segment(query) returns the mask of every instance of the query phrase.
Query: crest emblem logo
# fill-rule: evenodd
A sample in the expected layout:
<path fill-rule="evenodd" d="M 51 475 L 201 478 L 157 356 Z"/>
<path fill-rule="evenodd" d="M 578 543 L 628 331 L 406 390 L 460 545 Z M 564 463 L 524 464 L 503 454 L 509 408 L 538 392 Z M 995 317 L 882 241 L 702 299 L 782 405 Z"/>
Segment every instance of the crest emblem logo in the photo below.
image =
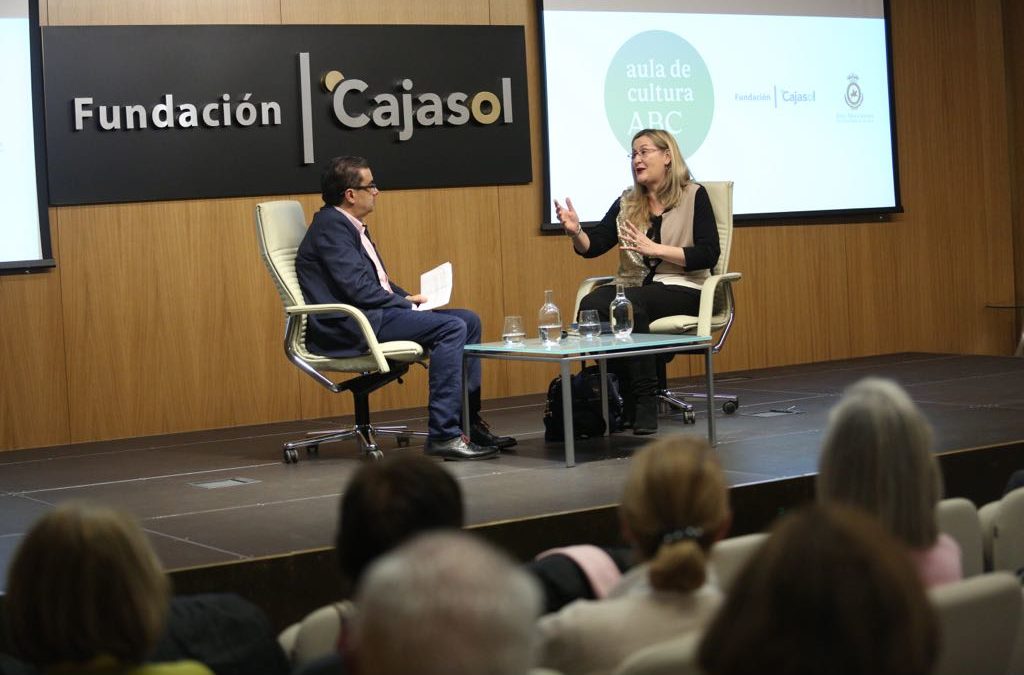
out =
<path fill-rule="evenodd" d="M 845 101 L 849 108 L 856 109 L 860 107 L 863 101 L 863 95 L 859 83 L 859 77 L 855 74 L 851 73 L 848 77 L 848 84 L 845 93 Z"/>

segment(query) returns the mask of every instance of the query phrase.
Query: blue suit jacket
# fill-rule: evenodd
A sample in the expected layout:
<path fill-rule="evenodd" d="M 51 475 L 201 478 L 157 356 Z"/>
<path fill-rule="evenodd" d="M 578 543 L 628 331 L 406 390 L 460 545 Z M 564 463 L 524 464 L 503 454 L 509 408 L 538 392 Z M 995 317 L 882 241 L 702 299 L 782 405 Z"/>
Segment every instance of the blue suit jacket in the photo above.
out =
<path fill-rule="evenodd" d="M 388 293 L 380 284 L 373 261 L 362 246 L 358 231 L 345 215 L 332 206 L 326 204 L 315 215 L 297 252 L 296 269 L 300 285 L 306 304 L 343 303 L 353 305 L 364 312 L 375 332 L 380 330 L 383 308 L 412 309 L 412 304 L 404 297 L 410 294 L 389 279 L 395 293 Z M 329 356 L 351 356 L 366 352 L 367 345 L 354 319 L 338 314 L 324 314 L 309 317 L 306 339 L 307 346 L 312 352 Z"/>

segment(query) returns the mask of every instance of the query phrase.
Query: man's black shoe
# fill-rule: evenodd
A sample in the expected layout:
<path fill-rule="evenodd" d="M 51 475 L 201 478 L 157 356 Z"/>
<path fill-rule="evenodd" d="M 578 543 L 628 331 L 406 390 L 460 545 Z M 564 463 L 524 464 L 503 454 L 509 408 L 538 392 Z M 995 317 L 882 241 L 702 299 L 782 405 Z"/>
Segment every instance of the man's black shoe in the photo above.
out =
<path fill-rule="evenodd" d="M 471 425 L 470 440 L 479 446 L 494 447 L 500 450 L 505 450 L 516 445 L 517 441 L 514 437 L 508 436 L 499 436 L 492 433 L 489 426 L 485 421 L 481 419 Z"/>
<path fill-rule="evenodd" d="M 495 447 L 482 447 L 462 436 L 458 436 L 442 441 L 428 439 L 424 452 L 428 456 L 441 458 L 446 461 L 463 461 L 489 459 L 498 456 L 499 450 Z"/>

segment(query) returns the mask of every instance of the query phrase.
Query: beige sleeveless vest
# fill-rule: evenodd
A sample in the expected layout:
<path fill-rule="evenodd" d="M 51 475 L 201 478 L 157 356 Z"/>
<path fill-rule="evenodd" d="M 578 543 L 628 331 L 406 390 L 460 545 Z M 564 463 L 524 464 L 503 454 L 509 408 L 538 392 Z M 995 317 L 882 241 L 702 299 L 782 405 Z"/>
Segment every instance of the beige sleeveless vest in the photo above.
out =
<path fill-rule="evenodd" d="M 693 222 L 695 195 L 700 186 L 696 183 L 690 183 L 685 186 L 679 203 L 673 208 L 663 214 L 661 228 L 661 243 L 679 248 L 693 246 Z M 619 268 L 614 282 L 629 287 L 641 286 L 649 271 L 641 254 L 635 251 L 627 251 L 619 248 Z M 661 261 L 655 269 L 655 280 L 662 283 L 689 286 L 699 289 L 709 274 L 709 270 L 686 271 L 683 267 L 667 261 Z M 620 209 L 616 222 L 617 231 L 620 244 L 624 239 L 625 217 Z"/>

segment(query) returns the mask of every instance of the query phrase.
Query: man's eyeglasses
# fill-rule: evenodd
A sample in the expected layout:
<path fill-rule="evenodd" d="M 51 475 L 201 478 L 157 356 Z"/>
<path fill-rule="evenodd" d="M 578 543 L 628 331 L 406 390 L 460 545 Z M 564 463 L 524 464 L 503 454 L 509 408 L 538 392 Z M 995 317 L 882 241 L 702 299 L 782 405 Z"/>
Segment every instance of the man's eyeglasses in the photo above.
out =
<path fill-rule="evenodd" d="M 650 154 L 656 152 L 661 152 L 661 149 L 657 148 L 644 147 L 639 150 L 634 150 L 626 156 L 631 160 L 635 160 L 638 155 L 641 159 L 645 159 Z"/>
<path fill-rule="evenodd" d="M 353 186 L 348 189 L 361 190 L 379 191 L 378 185 L 374 182 L 368 183 L 370 184 L 359 186 Z"/>

